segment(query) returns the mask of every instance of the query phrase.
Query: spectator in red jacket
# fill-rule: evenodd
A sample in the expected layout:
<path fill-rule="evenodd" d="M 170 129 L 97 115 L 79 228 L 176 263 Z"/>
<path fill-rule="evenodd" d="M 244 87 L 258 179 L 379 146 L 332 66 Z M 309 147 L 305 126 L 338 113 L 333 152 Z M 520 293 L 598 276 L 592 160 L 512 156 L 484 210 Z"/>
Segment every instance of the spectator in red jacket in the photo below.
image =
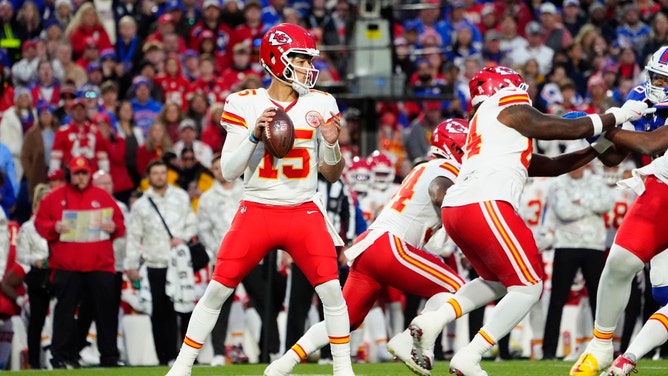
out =
<path fill-rule="evenodd" d="M 126 165 L 126 144 L 125 139 L 116 134 L 111 125 L 111 118 L 106 112 L 101 112 L 96 115 L 93 121 L 100 132 L 105 143 L 105 148 L 108 152 L 109 158 L 109 173 L 112 178 L 114 183 L 113 194 L 115 198 L 124 203 L 128 202 L 132 190 L 134 190 L 134 184 L 131 178 Z"/>
<path fill-rule="evenodd" d="M 163 96 L 163 100 L 165 103 L 170 102 L 176 103 L 179 107 L 185 109 L 186 105 L 185 95 L 190 83 L 183 74 L 179 55 L 171 54 L 167 56 L 164 65 L 164 72 L 157 74 L 154 79 L 155 84 L 162 88 Z"/>
<path fill-rule="evenodd" d="M 227 54 L 229 46 L 228 45 L 234 31 L 226 24 L 221 21 L 220 16 L 220 5 L 219 0 L 205 0 L 202 5 L 201 21 L 195 24 L 191 30 L 189 42 L 189 48 L 196 51 L 199 51 L 200 34 L 205 30 L 211 30 L 216 36 L 216 49 L 221 54 Z"/>
<path fill-rule="evenodd" d="M 77 11 L 74 17 L 66 29 L 65 34 L 71 42 L 74 56 L 76 60 L 81 56 L 86 48 L 88 43 L 87 39 L 91 37 L 99 50 L 102 50 L 113 47 L 109 37 L 100 20 L 100 18 L 92 2 L 84 2 Z"/>
<path fill-rule="evenodd" d="M 91 175 L 93 168 L 90 161 L 83 156 L 72 158 L 67 165 L 69 169 L 69 183 L 55 189 L 43 198 L 35 218 L 35 227 L 40 235 L 48 241 L 50 251 L 48 265 L 53 270 L 52 281 L 57 303 L 54 310 L 53 333 L 51 349 L 52 357 L 51 362 L 54 368 L 66 368 L 73 365 L 77 360 L 74 343 L 75 329 L 75 312 L 84 295 L 91 299 L 94 305 L 98 347 L 100 352 L 100 365 L 106 367 L 118 365 L 119 355 L 116 343 L 117 327 L 107 324 L 115 321 L 118 310 L 113 308 L 115 272 L 113 240 L 125 234 L 123 215 L 112 196 L 102 189 L 91 185 Z M 82 217 L 86 213 L 89 217 L 89 231 L 75 231 L 77 221 L 86 221 Z"/>

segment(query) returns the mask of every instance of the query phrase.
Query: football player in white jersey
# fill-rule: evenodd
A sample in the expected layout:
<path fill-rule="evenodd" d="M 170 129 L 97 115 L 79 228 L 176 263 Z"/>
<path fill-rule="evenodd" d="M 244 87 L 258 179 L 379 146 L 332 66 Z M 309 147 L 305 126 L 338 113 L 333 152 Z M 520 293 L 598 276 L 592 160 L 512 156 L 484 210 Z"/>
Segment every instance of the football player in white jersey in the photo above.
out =
<path fill-rule="evenodd" d="M 442 303 L 465 283 L 441 258 L 426 251 L 423 247 L 433 232 L 441 227 L 440 204 L 447 190 L 453 183 L 457 175 L 468 125 L 464 119 L 451 119 L 438 125 L 432 136 L 431 153 L 435 158 L 415 167 L 402 183 L 399 189 L 366 232 L 360 235 L 355 242 L 345 253 L 352 264 L 343 292 L 349 308 L 351 328 L 358 328 L 386 285 L 430 299 L 425 310 L 433 309 Z M 303 337 L 282 357 L 269 365 L 264 374 L 269 376 L 288 375 L 297 364 L 306 359 L 309 354 L 327 344 L 326 325 L 322 322 L 311 327 Z M 388 344 L 388 350 L 414 369 L 410 353 L 411 345 L 410 335 L 407 330 Z"/>
<path fill-rule="evenodd" d="M 443 200 L 442 218 L 446 231 L 459 247 L 480 276 L 465 285 L 439 310 L 425 313 L 415 318 L 409 327 L 414 340 L 413 358 L 425 374 L 429 374 L 433 364 L 434 341 L 447 323 L 472 310 L 499 299 L 490 318 L 469 344 L 455 353 L 450 363 L 451 372 L 458 375 L 475 376 L 487 375 L 480 367 L 480 357 L 519 322 L 539 298 L 542 290 L 543 269 L 540 255 L 531 232 L 517 212 L 519 198 L 528 176 L 555 176 L 584 165 L 599 154 L 593 147 L 551 158 L 532 153 L 532 139 L 578 139 L 598 134 L 626 121 L 637 119 L 647 111 L 647 103 L 627 101 L 622 108 L 612 108 L 610 114 L 592 115 L 577 119 L 566 119 L 544 114 L 533 108 L 526 90 L 527 85 L 518 73 L 507 67 L 497 66 L 484 68 L 475 74 L 469 82 L 473 109 L 461 172 Z"/>
<path fill-rule="evenodd" d="M 316 191 L 318 171 L 331 183 L 339 179 L 344 166 L 339 147 L 340 115 L 335 99 L 329 94 L 313 89 L 319 71 L 313 67 L 313 58 L 319 55 L 313 36 L 301 26 L 290 24 L 279 24 L 266 31 L 260 43 L 260 63 L 271 77 L 271 84 L 266 88 L 244 90 L 228 96 L 221 122 L 228 132 L 222 151 L 221 166 L 224 179 L 230 181 L 244 175 L 244 195 L 230 228 L 220 245 L 212 279 L 204 295 L 195 308 L 180 352 L 168 376 L 190 376 L 192 365 L 216 321 L 222 305 L 242 279 L 270 252 L 280 248 L 287 251 L 315 289 L 323 304 L 327 336 L 332 349 L 334 375 L 353 375 L 350 353 L 348 312 L 338 278 L 338 264 L 335 246 L 344 244 L 328 219 L 323 204 Z M 274 158 L 259 142 L 261 133 L 273 118 L 277 107 L 283 108 L 294 124 L 295 132 L 294 146 L 284 158 Z"/>

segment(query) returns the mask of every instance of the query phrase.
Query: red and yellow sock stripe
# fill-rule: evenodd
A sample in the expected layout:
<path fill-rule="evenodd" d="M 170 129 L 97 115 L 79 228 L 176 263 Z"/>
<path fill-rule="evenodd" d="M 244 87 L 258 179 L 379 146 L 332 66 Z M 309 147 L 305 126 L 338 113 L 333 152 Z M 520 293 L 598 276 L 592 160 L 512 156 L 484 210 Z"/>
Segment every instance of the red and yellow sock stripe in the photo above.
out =
<path fill-rule="evenodd" d="M 331 345 L 341 345 L 346 344 L 350 342 L 350 335 L 346 335 L 348 336 L 329 336 L 329 341 Z"/>
<path fill-rule="evenodd" d="M 478 334 L 480 334 L 485 340 L 487 342 L 492 346 L 496 343 L 483 329 L 479 330 Z"/>
<path fill-rule="evenodd" d="M 184 344 L 191 347 L 195 349 L 200 349 L 203 347 L 204 343 L 199 342 L 195 341 L 187 336 L 185 336 L 184 340 Z"/>
<path fill-rule="evenodd" d="M 296 344 L 291 347 L 291 350 L 295 352 L 297 355 L 302 361 L 307 359 L 308 355 L 304 349 L 298 344 Z"/>
<path fill-rule="evenodd" d="M 650 316 L 649 320 L 656 320 L 660 322 L 668 332 L 668 318 L 666 315 L 659 313 L 654 313 L 654 314 Z"/>
<path fill-rule="evenodd" d="M 595 328 L 594 327 L 593 333 L 593 337 L 599 340 L 608 341 L 612 340 L 614 335 L 614 331 L 608 332 L 601 331 Z"/>
<path fill-rule="evenodd" d="M 456 316 L 456 318 L 458 318 L 462 316 L 462 309 L 460 304 L 453 298 L 452 298 L 447 301 L 447 304 L 450 304 L 454 311 Z"/>

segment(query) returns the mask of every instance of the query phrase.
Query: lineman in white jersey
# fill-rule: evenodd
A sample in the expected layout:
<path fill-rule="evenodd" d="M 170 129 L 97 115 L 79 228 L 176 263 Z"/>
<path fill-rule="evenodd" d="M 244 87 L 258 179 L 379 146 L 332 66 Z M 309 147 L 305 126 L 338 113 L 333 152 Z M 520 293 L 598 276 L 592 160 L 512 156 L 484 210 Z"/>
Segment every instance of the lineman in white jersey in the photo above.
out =
<path fill-rule="evenodd" d="M 613 108 L 611 114 L 590 116 L 577 119 L 565 119 L 541 113 L 532 107 L 527 91 L 527 85 L 518 73 L 506 67 L 485 67 L 473 76 L 469 83 L 474 108 L 461 171 L 454 186 L 449 191 L 443 202 L 442 216 L 445 229 L 462 251 L 480 276 L 467 284 L 438 311 L 426 313 L 415 318 L 409 327 L 414 340 L 414 359 L 426 372 L 432 368 L 434 340 L 447 323 L 474 309 L 501 298 L 488 321 L 468 345 L 457 352 L 450 362 L 451 371 L 457 375 L 476 376 L 487 375 L 480 367 L 481 357 L 522 319 L 541 295 L 543 272 L 541 258 L 531 232 L 517 212 L 520 196 L 528 176 L 553 176 L 581 167 L 599 154 L 592 148 L 552 158 L 532 153 L 532 139 L 578 139 L 598 134 L 626 121 L 641 117 L 647 111 L 647 104 L 640 102 L 626 102 L 623 108 Z"/>
<path fill-rule="evenodd" d="M 349 308 L 351 327 L 355 330 L 361 323 L 386 285 L 430 299 L 425 310 L 432 309 L 443 303 L 446 298 L 461 287 L 463 280 L 438 257 L 422 249 L 432 234 L 442 226 L 439 210 L 443 196 L 457 176 L 467 125 L 463 119 L 452 119 L 438 125 L 432 137 L 432 154 L 437 158 L 415 167 L 402 183 L 399 189 L 366 232 L 359 236 L 354 245 L 344 253 L 352 264 L 343 292 Z M 328 343 L 323 322 L 312 327 L 285 355 L 270 365 L 265 371 L 265 375 L 272 376 L 288 375 L 297 364 L 306 359 L 309 354 Z M 410 354 L 411 341 L 410 334 L 405 331 L 388 344 L 388 350 L 411 367 L 412 361 Z"/>

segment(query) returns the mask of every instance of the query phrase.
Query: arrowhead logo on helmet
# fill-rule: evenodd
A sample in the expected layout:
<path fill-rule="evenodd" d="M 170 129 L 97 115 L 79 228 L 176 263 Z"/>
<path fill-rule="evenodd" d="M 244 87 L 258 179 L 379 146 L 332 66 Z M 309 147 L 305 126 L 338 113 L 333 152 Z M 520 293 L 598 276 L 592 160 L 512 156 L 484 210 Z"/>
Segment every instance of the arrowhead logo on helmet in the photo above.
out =
<path fill-rule="evenodd" d="M 292 43 L 293 41 L 291 37 L 283 31 L 278 30 L 270 34 L 268 39 L 272 46 L 276 46 L 286 44 Z"/>

